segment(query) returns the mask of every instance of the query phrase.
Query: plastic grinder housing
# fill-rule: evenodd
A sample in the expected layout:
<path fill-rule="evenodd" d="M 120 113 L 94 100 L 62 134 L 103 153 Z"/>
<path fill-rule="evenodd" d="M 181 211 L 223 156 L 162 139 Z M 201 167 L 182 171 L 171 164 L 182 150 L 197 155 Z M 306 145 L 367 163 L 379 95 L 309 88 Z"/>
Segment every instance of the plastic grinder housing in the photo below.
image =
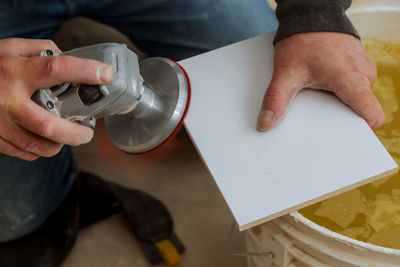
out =
<path fill-rule="evenodd" d="M 167 58 L 155 57 L 142 60 L 139 65 L 137 55 L 123 44 L 111 43 L 104 43 L 70 50 L 58 56 L 67 55 L 98 60 L 108 64 L 114 69 L 114 78 L 112 82 L 106 85 L 94 85 L 66 83 L 49 88 L 41 89 L 34 94 L 33 99 L 45 108 L 58 116 L 77 122 L 87 126 L 94 127 L 96 118 L 105 118 L 105 126 L 107 134 L 113 144 L 120 149 L 130 153 L 143 153 L 154 149 L 167 141 L 177 130 L 181 125 L 189 104 L 190 92 L 189 81 L 183 69 L 175 62 Z M 53 51 L 42 51 L 41 56 L 56 55 Z"/>

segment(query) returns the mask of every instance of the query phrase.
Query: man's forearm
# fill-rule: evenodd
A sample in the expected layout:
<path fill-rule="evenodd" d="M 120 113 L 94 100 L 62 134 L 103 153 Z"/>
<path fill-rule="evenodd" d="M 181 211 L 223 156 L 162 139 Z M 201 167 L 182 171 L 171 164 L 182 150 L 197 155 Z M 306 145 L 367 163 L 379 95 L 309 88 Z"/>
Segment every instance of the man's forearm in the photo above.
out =
<path fill-rule="evenodd" d="M 345 14 L 345 10 L 351 5 L 351 0 L 276 0 L 278 5 L 276 11 L 279 22 L 278 30 L 274 40 L 274 44 L 284 38 L 297 33 L 312 32 L 340 32 L 350 34 L 358 38 L 360 38 L 356 30 L 348 18 Z"/>

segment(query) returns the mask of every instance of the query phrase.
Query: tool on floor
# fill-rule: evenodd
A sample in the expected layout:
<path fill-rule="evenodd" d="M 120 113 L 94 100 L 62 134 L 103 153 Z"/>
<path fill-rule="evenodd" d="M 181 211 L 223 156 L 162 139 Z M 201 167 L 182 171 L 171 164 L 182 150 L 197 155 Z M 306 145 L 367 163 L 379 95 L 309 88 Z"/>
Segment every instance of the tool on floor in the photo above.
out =
<path fill-rule="evenodd" d="M 188 108 L 190 99 L 190 87 L 189 80 L 185 72 L 179 64 L 168 58 L 156 57 L 146 59 L 138 63 L 138 58 L 136 54 L 127 48 L 125 44 L 109 43 L 103 43 L 74 49 L 61 54 L 84 58 L 95 59 L 109 64 L 114 69 L 114 78 L 112 82 L 106 85 L 96 85 L 65 83 L 37 91 L 32 98 L 43 107 L 56 115 L 81 124 L 94 128 L 97 118 L 105 118 L 105 126 L 108 136 L 114 145 L 120 149 L 130 153 L 144 153 L 157 148 L 172 138 L 176 133 L 182 124 Z M 56 52 L 49 50 L 40 52 L 40 56 L 59 56 Z"/>
<path fill-rule="evenodd" d="M 105 181 L 98 176 L 85 172 L 81 172 L 79 177 L 80 191 L 80 203 L 79 207 L 80 213 L 79 219 L 81 229 L 121 211 L 125 214 L 125 216 L 142 247 L 145 255 L 149 262 L 154 264 L 164 262 L 170 266 L 178 264 L 181 260 L 181 255 L 185 249 L 182 243 L 174 232 L 173 227 L 173 221 L 171 216 L 164 204 L 159 200 L 140 190 L 127 189 L 113 183 Z"/>
<path fill-rule="evenodd" d="M 181 262 L 181 255 L 184 251 L 184 246 L 176 235 L 173 230 L 173 222 L 170 214 L 162 202 L 144 192 L 137 190 L 127 189 L 114 185 L 111 188 L 119 202 L 130 224 L 142 246 L 144 252 L 147 259 L 154 264 L 164 261 L 168 266 L 174 266 Z"/>

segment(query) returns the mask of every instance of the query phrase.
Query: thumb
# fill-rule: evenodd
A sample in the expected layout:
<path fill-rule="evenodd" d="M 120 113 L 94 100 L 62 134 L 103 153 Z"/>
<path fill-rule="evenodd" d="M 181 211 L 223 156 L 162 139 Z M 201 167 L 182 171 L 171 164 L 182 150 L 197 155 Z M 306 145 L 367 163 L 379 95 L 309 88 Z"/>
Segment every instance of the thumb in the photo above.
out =
<path fill-rule="evenodd" d="M 271 82 L 265 94 L 262 105 L 258 120 L 257 127 L 258 131 L 266 131 L 275 126 L 281 119 L 285 113 L 288 106 L 292 99 L 298 91 L 305 87 L 306 78 L 299 72 L 280 71 L 280 72 L 274 74 L 272 78 Z"/>

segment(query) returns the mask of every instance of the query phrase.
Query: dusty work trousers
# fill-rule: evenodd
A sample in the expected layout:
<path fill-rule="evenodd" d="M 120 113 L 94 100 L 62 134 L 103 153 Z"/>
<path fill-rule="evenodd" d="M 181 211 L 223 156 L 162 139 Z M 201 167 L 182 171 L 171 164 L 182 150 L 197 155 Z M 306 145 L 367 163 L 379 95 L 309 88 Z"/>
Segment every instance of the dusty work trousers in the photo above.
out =
<path fill-rule="evenodd" d="M 76 16 L 87 17 L 114 27 L 126 34 L 137 46 L 151 56 L 163 56 L 179 60 L 192 56 L 273 30 L 277 27 L 277 20 L 265 0 L 73 0 L 0 0 L 0 39 L 12 37 L 43 39 L 54 39 L 62 23 Z M 0 243 L 16 239 L 38 228 L 50 214 L 54 212 L 67 195 L 77 175 L 77 171 L 69 148 L 65 147 L 59 154 L 51 158 L 41 158 L 33 162 L 26 162 L 12 157 L 0 157 Z"/>

